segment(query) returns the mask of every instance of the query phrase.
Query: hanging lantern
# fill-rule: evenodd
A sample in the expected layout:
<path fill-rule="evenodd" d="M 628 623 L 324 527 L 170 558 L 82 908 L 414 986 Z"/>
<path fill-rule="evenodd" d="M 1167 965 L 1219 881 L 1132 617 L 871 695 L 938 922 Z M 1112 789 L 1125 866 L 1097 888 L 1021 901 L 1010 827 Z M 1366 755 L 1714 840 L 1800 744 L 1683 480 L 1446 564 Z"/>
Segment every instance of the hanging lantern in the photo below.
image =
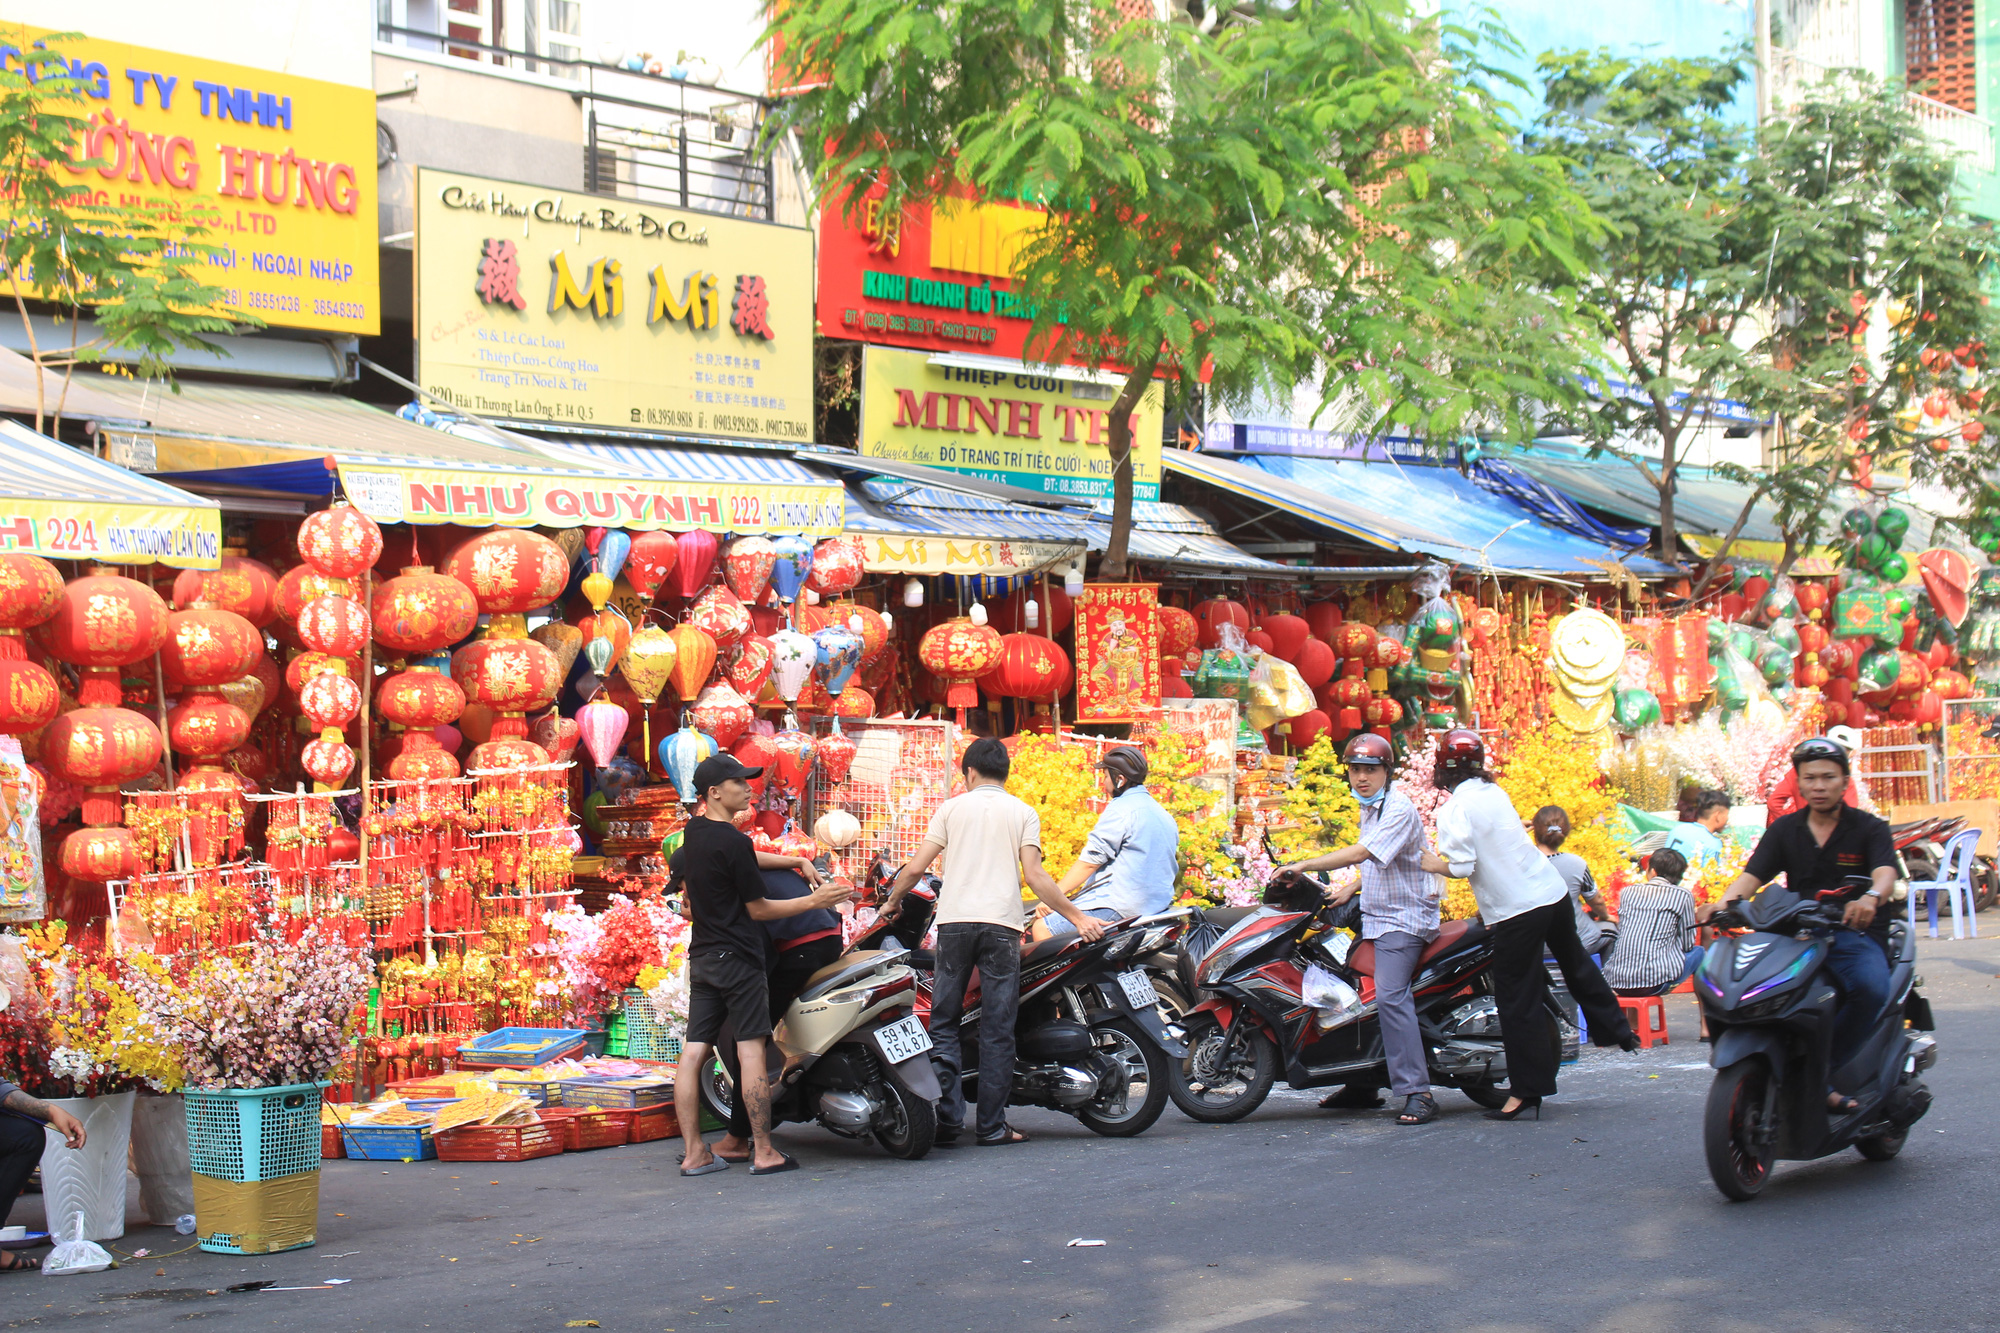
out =
<path fill-rule="evenodd" d="M 820 738 L 816 746 L 816 759 L 823 782 L 827 788 L 837 787 L 847 779 L 857 752 L 856 743 L 842 732 L 836 715 L 832 730 L 827 736 Z"/>
<path fill-rule="evenodd" d="M 1031 633 L 1015 633 L 1001 636 L 1001 653 L 994 666 L 979 678 L 978 684 L 989 696 L 1048 700 L 1064 677 L 1068 662 L 1067 654 L 1049 639 Z"/>
<path fill-rule="evenodd" d="M 603 767 L 617 755 L 629 726 L 629 713 L 618 705 L 600 697 L 577 710 L 576 721 L 581 741 L 596 766 Z"/>
<path fill-rule="evenodd" d="M 795 602 L 811 571 L 813 559 L 813 544 L 806 539 L 798 536 L 784 536 L 773 542 L 776 556 L 771 575 L 771 582 L 780 600 L 788 604 Z"/>
<path fill-rule="evenodd" d="M 691 803 L 704 794 L 695 791 L 693 785 L 694 771 L 702 761 L 717 753 L 719 748 L 713 738 L 695 729 L 691 718 L 684 715 L 682 727 L 659 744 L 659 756 L 661 764 L 684 803 Z"/>
<path fill-rule="evenodd" d="M 601 676 L 622 663 L 633 635 L 631 623 L 614 609 L 598 615 L 585 617 L 578 626 L 583 653 L 592 671 Z"/>
<path fill-rule="evenodd" d="M 773 660 L 771 674 L 778 696 L 788 704 L 795 702 L 817 663 L 817 645 L 810 637 L 791 629 L 782 629 L 772 636 Z"/>
<path fill-rule="evenodd" d="M 1343 621 L 1343 611 L 1338 603 L 1331 601 L 1321 601 L 1305 606 L 1303 614 L 1312 634 L 1332 647 L 1336 631 Z"/>
<path fill-rule="evenodd" d="M 1197 603 L 1192 612 L 1199 628 L 1199 645 L 1204 648 L 1218 647 L 1220 643 L 1219 632 L 1223 625 L 1233 625 L 1247 635 L 1250 627 L 1250 617 L 1246 608 L 1238 602 L 1220 598 L 1210 598 Z"/>
<path fill-rule="evenodd" d="M 750 703 L 727 683 L 706 686 L 688 711 L 696 727 L 713 738 L 719 746 L 727 748 L 742 736 L 754 719 L 754 711 Z"/>
<path fill-rule="evenodd" d="M 407 655 L 433 652 L 462 641 L 476 626 L 480 605 L 466 585 L 423 565 L 412 565 L 375 587 L 369 605 L 374 640 L 393 653 Z"/>
<path fill-rule="evenodd" d="M 872 693 L 858 684 L 850 683 L 833 702 L 832 714 L 838 718 L 861 719 L 872 718 L 877 712 L 877 703 Z"/>
<path fill-rule="evenodd" d="M 1280 660 L 1296 665 L 1298 655 L 1310 634 L 1310 626 L 1301 616 L 1288 614 L 1264 616 L 1259 627 L 1271 639 L 1271 650 Z"/>
<path fill-rule="evenodd" d="M 725 677 L 733 688 L 746 699 L 755 700 L 772 674 L 774 662 L 774 645 L 771 639 L 754 634 L 745 637 L 727 658 L 724 670 Z"/>
<path fill-rule="evenodd" d="M 819 843 L 834 851 L 842 851 L 854 844 L 861 837 L 861 827 L 854 815 L 843 808 L 835 808 L 821 815 L 814 825 L 814 836 Z"/>
<path fill-rule="evenodd" d="M 59 863 L 63 873 L 74 879 L 101 883 L 132 878 L 141 872 L 143 864 L 136 836 L 128 829 L 121 827 L 87 827 L 73 832 L 65 839 L 59 854 Z"/>
<path fill-rule="evenodd" d="M 60 691 L 54 675 L 41 665 L 28 660 L 21 632 L 44 623 L 63 606 L 64 583 L 59 570 L 50 561 L 28 553 L 0 553 L 0 735 L 25 735 L 44 727 L 60 708 Z"/>
<path fill-rule="evenodd" d="M 1332 647 L 1344 664 L 1358 664 L 1359 669 L 1365 669 L 1377 635 L 1373 627 L 1358 621 L 1343 622 L 1337 629 Z"/>
<path fill-rule="evenodd" d="M 303 747 L 300 758 L 301 767 L 315 782 L 315 792 L 337 791 L 352 772 L 356 761 L 354 751 L 344 743 L 321 738 L 312 741 Z"/>
<path fill-rule="evenodd" d="M 263 653 L 263 636 L 249 620 L 238 614 L 200 602 L 190 609 L 170 612 L 166 618 L 167 634 L 160 648 L 162 672 L 171 685 L 202 687 L 218 687 L 249 672 Z"/>
<path fill-rule="evenodd" d="M 835 623 L 819 630 L 812 636 L 815 647 L 816 664 L 829 696 L 838 695 L 845 687 L 861 661 L 864 640 L 842 623 Z"/>
<path fill-rule="evenodd" d="M 782 795 L 799 796 L 804 794 L 805 784 L 816 757 L 817 743 L 812 736 L 793 725 L 789 725 L 769 738 L 776 753 L 767 772 L 770 782 Z"/>
<path fill-rule="evenodd" d="M 624 571 L 633 543 L 629 535 L 622 530 L 612 529 L 605 532 L 595 553 L 598 567 L 605 575 L 614 580 Z"/>
<path fill-rule="evenodd" d="M 292 658 L 285 668 L 284 683 L 293 693 L 297 693 L 312 676 L 328 671 L 347 674 L 349 666 L 345 660 L 314 651 L 305 651 Z"/>
<path fill-rule="evenodd" d="M 989 626 L 975 625 L 969 618 L 959 617 L 941 623 L 927 632 L 919 646 L 919 658 L 923 665 L 947 684 L 946 706 L 957 709 L 975 707 L 978 701 L 976 681 L 998 663 L 1003 652 L 1002 637 Z"/>
<path fill-rule="evenodd" d="M 193 689 L 167 714 L 167 738 L 173 750 L 201 762 L 213 763 L 246 742 L 250 728 L 250 716 L 212 689 Z M 344 677 L 325 676 L 316 679 L 345 681 Z M 354 706 L 359 707 L 358 690 Z"/>
<path fill-rule="evenodd" d="M 1337 666 L 1336 655 L 1331 647 L 1316 637 L 1309 637 L 1302 644 L 1292 664 L 1308 688 L 1316 691 L 1330 680 Z M 1295 728 L 1294 737 L 1295 745 L 1297 732 Z"/>
<path fill-rule="evenodd" d="M 297 623 L 298 636 L 307 648 L 343 659 L 358 657 L 368 642 L 370 631 L 369 615 L 359 602 L 345 595 L 333 594 L 317 598 L 301 609 Z"/>
<path fill-rule="evenodd" d="M 529 636 L 549 650 L 557 660 L 560 674 L 565 680 L 579 654 L 583 640 L 583 634 L 579 628 L 562 621 L 549 621 L 531 630 Z"/>
<path fill-rule="evenodd" d="M 728 586 L 716 585 L 702 592 L 696 599 L 687 614 L 687 622 L 708 634 L 720 648 L 727 648 L 751 632 L 752 627 L 748 610 L 741 599 Z"/>
<path fill-rule="evenodd" d="M 1160 605 L 1158 609 L 1158 630 L 1160 654 L 1164 658 L 1181 657 L 1198 646 L 1200 639 L 1200 624 L 1191 613 L 1179 607 Z"/>
<path fill-rule="evenodd" d="M 1364 724 L 1363 707 L 1373 698 L 1365 681 L 1358 676 L 1344 676 L 1328 685 L 1328 699 L 1338 711 L 1333 714 L 1335 724 L 1340 730 L 1348 732 L 1359 730 Z"/>
<path fill-rule="evenodd" d="M 115 705 L 119 699 L 115 675 L 106 682 L 102 674 L 148 657 L 164 643 L 167 632 L 167 608 L 158 594 L 140 582 L 110 573 L 94 573 L 65 584 L 56 613 L 33 630 L 34 639 L 60 661 L 82 668 L 98 680 L 85 680 L 85 692 L 95 683 L 101 687 L 91 698 L 78 697 L 83 704 Z"/>
<path fill-rule="evenodd" d="M 456 548 L 445 561 L 444 573 L 465 585 L 473 593 L 482 614 L 520 614 L 543 606 L 559 597 L 568 580 L 569 565 L 560 548 L 552 541 L 529 529 L 496 529 L 479 534 Z"/>
<path fill-rule="evenodd" d="M 298 695 L 300 712 L 323 736 L 329 731 L 339 733 L 358 714 L 362 701 L 360 686 L 346 675 L 328 672 L 316 675 L 305 682 Z"/>
<path fill-rule="evenodd" d="M 813 548 L 807 587 L 823 596 L 834 596 L 849 591 L 858 584 L 865 571 L 865 539 L 857 535 L 844 535 L 823 539 Z"/>
<path fill-rule="evenodd" d="M 350 504 L 343 501 L 306 517 L 299 527 L 297 548 L 302 559 L 315 571 L 330 578 L 349 579 L 373 567 L 383 551 L 383 533 L 374 520 Z"/>
<path fill-rule="evenodd" d="M 161 760 L 164 738 L 152 722 L 136 712 L 115 706 L 87 706 L 57 715 L 42 734 L 40 761 L 57 777 L 84 789 L 82 807 L 84 822 L 97 827 L 117 823 L 120 814 L 119 785 L 152 769 Z"/>
<path fill-rule="evenodd" d="M 682 702 L 692 702 L 707 682 L 718 655 L 716 642 L 706 631 L 685 622 L 668 632 L 674 643 L 676 652 L 669 678 Z"/>
<path fill-rule="evenodd" d="M 743 603 L 754 605 L 761 601 L 770 586 L 773 568 L 777 558 L 776 548 L 769 539 L 761 536 L 748 536 L 733 540 L 726 549 L 723 560 L 727 585 Z"/>
<path fill-rule="evenodd" d="M 748 780 L 753 791 L 760 797 L 764 794 L 770 775 L 770 769 L 777 757 L 777 749 L 770 735 L 748 732 L 736 741 L 729 753 L 747 768 L 764 770 L 758 777 Z"/>
<path fill-rule="evenodd" d="M 876 660 L 888 645 L 891 623 L 886 617 L 872 608 L 850 601 L 828 603 L 824 609 L 835 623 L 843 624 L 862 637 L 862 662 Z"/>
<path fill-rule="evenodd" d="M 707 586 L 715 565 L 718 543 L 715 534 L 703 529 L 695 529 L 676 536 L 677 554 L 673 582 L 676 591 L 684 600 L 691 600 Z"/>
<path fill-rule="evenodd" d="M 542 748 L 551 763 L 560 764 L 567 763 L 580 738 L 580 728 L 577 722 L 552 711 L 535 720 L 530 729 L 530 739 Z"/>
<path fill-rule="evenodd" d="M 640 597 L 651 600 L 678 563 L 679 549 L 674 533 L 662 530 L 653 530 L 640 533 L 633 540 L 625 571 L 626 580 Z"/>
<path fill-rule="evenodd" d="M 466 693 L 453 678 L 426 668 L 416 668 L 387 677 L 376 689 L 375 710 L 390 723 L 415 730 L 433 731 L 437 727 L 454 722 L 460 717 L 467 703 Z M 305 707 L 305 694 L 301 690 L 301 709 Z"/>
<path fill-rule="evenodd" d="M 37 555 L 23 552 L 0 553 L 0 638 L 18 638 L 20 632 L 42 624 L 57 614 L 63 603 L 64 581 L 61 573 L 53 563 Z"/>
<path fill-rule="evenodd" d="M 199 602 L 205 602 L 242 616 L 258 629 L 268 625 L 280 614 L 275 599 L 278 581 L 277 574 L 263 563 L 226 548 L 218 570 L 183 570 L 177 576 L 172 588 L 172 602 L 176 607 L 185 609 Z"/>
<path fill-rule="evenodd" d="M 280 618 L 287 622 L 295 622 L 300 612 L 308 602 L 327 595 L 342 594 L 349 590 L 345 580 L 322 574 L 308 565 L 300 564 L 286 571 L 279 579 L 271 600 Z"/>
<path fill-rule="evenodd" d="M 500 740 L 526 737 L 525 713 L 549 707 L 562 686 L 562 676 L 553 655 L 544 646 L 520 634 L 516 616 L 499 615 L 485 636 L 457 650 L 452 657 L 452 674 L 470 701 L 490 707 L 498 714 L 492 735 Z"/>
<path fill-rule="evenodd" d="M 61 702 L 60 690 L 53 674 L 43 667 L 22 657 L 0 656 L 0 735 L 25 736 L 46 726 L 58 713 Z M 18 640 L 0 639 L 0 651 L 4 651 L 4 645 Z"/>

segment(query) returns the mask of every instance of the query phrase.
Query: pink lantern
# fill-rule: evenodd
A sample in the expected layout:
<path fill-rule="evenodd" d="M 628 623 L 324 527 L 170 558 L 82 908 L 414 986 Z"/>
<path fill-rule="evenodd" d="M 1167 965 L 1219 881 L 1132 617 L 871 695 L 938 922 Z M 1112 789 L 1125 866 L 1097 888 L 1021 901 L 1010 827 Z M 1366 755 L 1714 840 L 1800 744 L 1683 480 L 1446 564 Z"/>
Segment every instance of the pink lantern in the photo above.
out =
<path fill-rule="evenodd" d="M 553 709 L 533 724 L 529 737 L 544 749 L 552 763 L 560 764 L 568 761 L 580 737 L 580 726 L 575 720 L 562 717 Z"/>
<path fill-rule="evenodd" d="M 601 697 L 585 705 L 577 711 L 575 720 L 581 742 L 597 766 L 602 767 L 618 754 L 629 725 L 629 715 L 624 708 Z"/>
<path fill-rule="evenodd" d="M 672 578 L 675 589 L 683 599 L 693 599 L 706 587 L 715 562 L 718 542 L 714 534 L 705 530 L 698 529 L 679 534 L 676 539 L 678 554 Z"/>
<path fill-rule="evenodd" d="M 805 783 L 816 757 L 816 741 L 811 735 L 794 727 L 787 727 L 769 738 L 776 751 L 768 776 L 771 784 L 782 794 L 803 795 Z"/>
<path fill-rule="evenodd" d="M 730 685 L 746 699 L 755 700 L 771 677 L 774 663 L 774 647 L 771 639 L 752 634 L 743 638 L 734 650 L 727 663 L 724 674 Z"/>
<path fill-rule="evenodd" d="M 751 621 L 748 609 L 738 595 L 728 587 L 717 585 L 701 593 L 689 610 L 687 622 L 707 632 L 719 647 L 727 647 L 737 642 L 751 632 Z"/>
<path fill-rule="evenodd" d="M 754 605 L 759 602 L 768 588 L 777 555 L 776 548 L 767 537 L 753 536 L 739 538 L 730 544 L 724 556 L 726 579 L 731 590 L 745 603 Z"/>
<path fill-rule="evenodd" d="M 450 724 L 442 724 L 433 728 L 433 735 L 442 749 L 449 753 L 456 754 L 463 744 L 463 735 L 458 727 Z"/>
<path fill-rule="evenodd" d="M 754 710 L 748 701 L 728 684 L 718 683 L 704 688 L 690 710 L 697 728 L 713 737 L 717 745 L 726 750 L 744 734 L 754 717 Z"/>
<path fill-rule="evenodd" d="M 854 761 L 857 748 L 855 742 L 841 732 L 836 714 L 833 731 L 827 736 L 820 739 L 816 748 L 818 765 L 827 786 L 836 786 L 845 781 Z"/>
<path fill-rule="evenodd" d="M 836 595 L 852 589 L 860 580 L 865 570 L 865 540 L 856 534 L 823 539 L 814 549 L 811 568 L 807 582 L 808 588 L 823 595 Z"/>

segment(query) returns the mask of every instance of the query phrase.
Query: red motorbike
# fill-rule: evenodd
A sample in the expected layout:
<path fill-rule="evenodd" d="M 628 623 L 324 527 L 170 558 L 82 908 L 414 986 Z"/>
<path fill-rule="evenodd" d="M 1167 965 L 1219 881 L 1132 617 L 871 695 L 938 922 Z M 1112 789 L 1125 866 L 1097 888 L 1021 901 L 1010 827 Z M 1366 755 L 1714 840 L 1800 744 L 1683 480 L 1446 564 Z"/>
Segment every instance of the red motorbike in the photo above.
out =
<path fill-rule="evenodd" d="M 1175 1105 L 1194 1120 L 1228 1123 L 1249 1115 L 1265 1101 L 1281 1072 L 1295 1090 L 1347 1084 L 1366 1091 L 1388 1086 L 1386 1061 L 1374 999 L 1372 942 L 1351 943 L 1338 929 L 1359 923 L 1358 905 L 1329 906 L 1320 881 L 1288 873 L 1273 879 L 1264 894 L 1265 908 L 1237 922 L 1198 961 L 1194 970 L 1202 1001 L 1182 1018 L 1190 1051 L 1168 1087 Z M 1487 929 L 1476 920 L 1444 922 L 1438 937 L 1423 952 L 1413 986 L 1433 1084 L 1458 1088 L 1483 1108 L 1503 1106 L 1507 1071 L 1498 1013 L 1489 978 L 1494 945 Z M 1563 1059 L 1577 1038 L 1552 997 L 1548 1009 L 1547 1039 Z M 1308 999 L 1308 974 L 1316 972 L 1321 992 Z"/>

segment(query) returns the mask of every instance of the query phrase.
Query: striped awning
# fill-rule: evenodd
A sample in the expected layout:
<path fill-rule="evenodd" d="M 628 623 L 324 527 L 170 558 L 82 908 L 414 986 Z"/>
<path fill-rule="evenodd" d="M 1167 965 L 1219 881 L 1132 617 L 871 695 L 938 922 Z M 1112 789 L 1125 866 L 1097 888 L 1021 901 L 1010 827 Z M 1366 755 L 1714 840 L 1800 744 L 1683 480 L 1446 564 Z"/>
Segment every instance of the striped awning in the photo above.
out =
<path fill-rule="evenodd" d="M 617 441 L 537 440 L 537 445 L 557 459 L 622 474 L 757 485 L 805 486 L 841 489 L 841 482 L 785 454 L 762 453 L 738 447 L 699 448 L 680 444 L 654 445 Z"/>
<path fill-rule="evenodd" d="M 866 567 L 872 572 L 999 577 L 1016 577 L 1053 567 L 1078 557 L 1086 550 L 1087 524 L 1082 510 L 1041 511 L 1012 506 L 978 495 L 894 479 L 850 478 L 845 531 L 864 537 Z"/>
<path fill-rule="evenodd" d="M 1181 568 L 1225 570 L 1277 576 L 1292 572 L 1291 568 L 1245 552 L 1222 537 L 1207 520 L 1185 506 L 1158 502 L 1134 501 L 1127 552 L 1130 559 Z M 1089 537 L 1090 549 L 1101 552 L 1108 547 L 1111 525 L 1111 503 L 1101 501 L 1092 515 Z"/>
<path fill-rule="evenodd" d="M 0 549 L 29 552 L 57 559 L 101 561 L 108 564 L 162 564 L 183 568 L 217 569 L 221 552 L 221 510 L 217 503 L 158 480 L 134 473 L 37 433 L 16 422 L 0 418 Z"/>

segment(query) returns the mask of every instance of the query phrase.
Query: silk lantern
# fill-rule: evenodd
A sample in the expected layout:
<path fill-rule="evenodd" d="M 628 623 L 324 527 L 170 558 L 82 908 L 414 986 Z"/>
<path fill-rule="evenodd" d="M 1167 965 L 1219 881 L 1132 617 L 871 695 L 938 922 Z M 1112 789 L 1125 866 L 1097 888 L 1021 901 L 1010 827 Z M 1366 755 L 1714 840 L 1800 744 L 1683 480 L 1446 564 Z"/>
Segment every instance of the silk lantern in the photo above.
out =
<path fill-rule="evenodd" d="M 886 647 L 891 626 L 887 618 L 869 607 L 849 601 L 829 603 L 825 608 L 832 619 L 832 623 L 841 623 L 862 636 L 862 661 L 867 662 L 877 658 Z"/>
<path fill-rule="evenodd" d="M 719 748 L 713 738 L 695 729 L 691 718 L 684 715 L 682 727 L 660 743 L 659 754 L 661 765 L 684 802 L 693 802 L 706 793 L 695 792 L 693 779 L 695 770 L 702 761 L 718 752 Z"/>
<path fill-rule="evenodd" d="M 629 535 L 621 530 L 612 529 L 605 533 L 596 553 L 598 568 L 608 577 L 615 581 L 625 569 L 633 544 Z"/>
<path fill-rule="evenodd" d="M 844 688 L 862 658 L 863 638 L 842 624 L 832 624 L 818 631 L 813 637 L 817 666 L 829 695 L 838 695 Z"/>
<path fill-rule="evenodd" d="M 745 604 L 754 605 L 760 601 L 770 586 L 772 571 L 777 558 L 777 549 L 769 539 L 761 536 L 748 536 L 731 542 L 724 555 L 725 578 L 729 587 Z"/>
<path fill-rule="evenodd" d="M 664 530 L 652 530 L 641 533 L 633 539 L 625 570 L 626 581 L 643 598 L 650 600 L 678 564 L 679 548 L 674 534 Z"/>
<path fill-rule="evenodd" d="M 412 565 L 376 586 L 368 602 L 375 641 L 393 653 L 400 655 L 429 653 L 463 640 L 475 628 L 480 607 L 471 589 L 457 579 L 441 574 L 430 566 Z"/>
<path fill-rule="evenodd" d="M 807 586 L 823 596 L 834 596 L 848 591 L 858 584 L 865 570 L 865 541 L 862 537 L 844 535 L 824 539 L 814 546 Z"/>
<path fill-rule="evenodd" d="M 816 643 L 806 635 L 791 629 L 782 629 L 771 637 L 773 647 L 771 675 L 779 697 L 788 704 L 794 704 L 816 665 L 818 649 Z"/>
<path fill-rule="evenodd" d="M 804 794 L 805 784 L 816 757 L 817 742 L 812 735 L 789 725 L 769 738 L 776 753 L 768 773 L 771 784 L 782 794 L 796 796 Z"/>
<path fill-rule="evenodd" d="M 650 734 L 650 710 L 670 678 L 678 660 L 679 644 L 672 635 L 656 626 L 647 625 L 632 635 L 619 662 L 619 671 L 644 707 L 642 714 L 642 736 L 647 756 L 653 752 Z"/>
<path fill-rule="evenodd" d="M 616 755 L 629 727 L 630 716 L 623 707 L 604 699 L 595 699 L 577 710 L 575 719 L 581 742 L 596 766 L 603 767 Z"/>
<path fill-rule="evenodd" d="M 718 745 L 726 749 L 744 734 L 754 717 L 754 710 L 748 701 L 727 683 L 717 683 L 704 687 L 689 711 L 696 727 L 713 738 Z"/>
<path fill-rule="evenodd" d="M 770 736 L 748 731 L 730 747 L 730 753 L 747 768 L 765 770 L 756 777 L 748 780 L 753 791 L 760 796 L 764 795 L 770 776 L 770 768 L 776 759 L 777 749 Z"/>
<path fill-rule="evenodd" d="M 772 640 L 755 634 L 745 637 L 732 651 L 726 660 L 724 674 L 733 688 L 747 700 L 755 700 L 772 674 L 774 661 L 774 646 Z"/>
<path fill-rule="evenodd" d="M 347 502 L 341 501 L 326 509 L 307 516 L 301 523 L 297 538 L 297 549 L 302 559 L 318 573 L 334 578 L 349 579 L 372 568 L 383 551 L 383 533 L 374 520 Z"/>
<path fill-rule="evenodd" d="M 692 600 L 708 583 L 715 564 L 718 544 L 715 534 L 702 529 L 696 529 L 677 535 L 677 555 L 673 581 L 677 592 L 684 599 Z"/>
<path fill-rule="evenodd" d="M 729 587 L 718 585 L 701 592 L 688 611 L 687 622 L 707 633 L 720 648 L 727 648 L 751 632 L 750 615 L 742 600 Z"/>
<path fill-rule="evenodd" d="M 828 788 L 836 787 L 846 781 L 857 753 L 856 743 L 843 733 L 836 713 L 831 733 L 816 742 L 816 759 L 822 779 Z"/>
<path fill-rule="evenodd" d="M 582 641 L 582 652 L 591 670 L 601 676 L 622 663 L 633 635 L 631 623 L 615 609 L 608 609 L 600 614 L 584 617 L 577 627 Z"/>
<path fill-rule="evenodd" d="M 800 536 L 785 536 L 774 541 L 775 559 L 771 574 L 772 585 L 781 601 L 788 604 L 795 603 L 811 572 L 814 550 L 812 543 Z"/>
<path fill-rule="evenodd" d="M 530 631 L 529 637 L 547 648 L 557 660 L 560 675 L 566 679 L 579 654 L 583 640 L 580 628 L 562 621 L 548 621 Z"/>
<path fill-rule="evenodd" d="M 533 721 L 530 730 L 530 738 L 543 749 L 551 763 L 559 764 L 567 763 L 580 738 L 580 728 L 577 722 L 552 711 Z"/>
<path fill-rule="evenodd" d="M 712 636 L 695 625 L 684 623 L 668 631 L 677 652 L 670 675 L 671 681 L 682 702 L 693 702 L 707 682 L 717 660 L 718 648 Z"/>

